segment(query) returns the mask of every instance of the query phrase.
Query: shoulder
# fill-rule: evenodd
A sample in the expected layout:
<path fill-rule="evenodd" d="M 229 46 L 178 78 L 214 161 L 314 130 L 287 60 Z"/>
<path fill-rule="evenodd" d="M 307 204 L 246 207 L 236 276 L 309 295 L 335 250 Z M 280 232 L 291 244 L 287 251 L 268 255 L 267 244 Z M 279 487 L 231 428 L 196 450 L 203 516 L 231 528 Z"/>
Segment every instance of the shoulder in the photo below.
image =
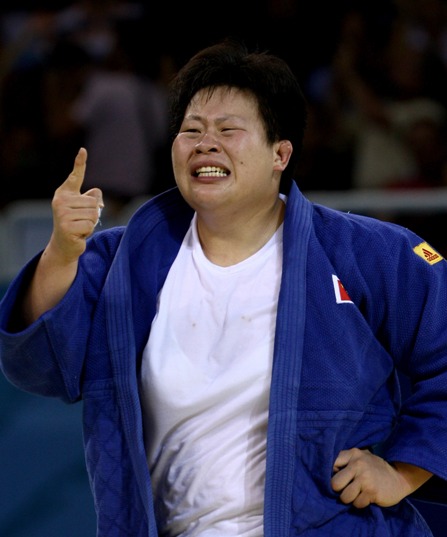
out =
<path fill-rule="evenodd" d="M 331 263 L 338 276 L 345 282 L 353 282 L 355 286 L 351 296 L 356 298 L 358 304 L 363 296 L 387 297 L 387 301 L 394 301 L 397 305 L 404 296 L 418 297 L 422 304 L 426 295 L 442 290 L 442 294 L 446 294 L 447 282 L 447 263 L 440 253 L 420 236 L 411 230 L 397 224 L 366 216 L 342 212 L 325 207 L 313 205 L 313 240 L 311 244 L 315 252 L 323 251 Z"/>
<path fill-rule="evenodd" d="M 408 252 L 412 256 L 418 253 L 418 246 L 426 244 L 423 238 L 411 230 L 393 222 L 381 220 L 373 217 L 339 211 L 324 206 L 313 204 L 313 227 L 317 240 L 330 251 L 336 249 L 361 257 L 381 259 L 388 257 L 396 260 L 403 253 Z"/>

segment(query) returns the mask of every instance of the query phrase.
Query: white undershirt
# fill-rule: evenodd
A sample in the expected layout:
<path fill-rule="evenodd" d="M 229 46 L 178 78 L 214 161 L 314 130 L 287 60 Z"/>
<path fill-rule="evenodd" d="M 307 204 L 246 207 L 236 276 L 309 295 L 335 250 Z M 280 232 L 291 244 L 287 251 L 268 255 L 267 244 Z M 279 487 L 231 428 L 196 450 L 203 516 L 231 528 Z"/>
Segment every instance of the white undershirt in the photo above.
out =
<path fill-rule="evenodd" d="M 215 266 L 205 257 L 198 239 L 195 216 L 177 257 L 171 268 L 159 297 L 158 309 L 143 356 L 141 382 L 146 448 L 149 468 L 151 472 L 160 535 L 213 537 L 224 536 L 262 537 L 267 417 L 277 303 L 281 274 L 282 252 L 282 226 L 262 249 L 241 263 L 228 267 Z"/>

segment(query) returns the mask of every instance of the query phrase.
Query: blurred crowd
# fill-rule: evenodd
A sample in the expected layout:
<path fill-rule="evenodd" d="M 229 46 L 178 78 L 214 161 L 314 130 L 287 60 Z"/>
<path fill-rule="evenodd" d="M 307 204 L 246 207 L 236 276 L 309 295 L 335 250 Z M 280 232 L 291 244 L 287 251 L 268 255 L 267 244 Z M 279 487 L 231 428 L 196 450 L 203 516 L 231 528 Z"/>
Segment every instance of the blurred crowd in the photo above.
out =
<path fill-rule="evenodd" d="M 89 151 L 89 162 L 84 187 L 99 186 L 111 203 L 120 206 L 136 196 L 151 194 L 166 186 L 156 182 L 164 176 L 169 183 L 171 172 L 164 154 L 167 149 L 166 83 L 175 69 L 161 49 L 156 49 L 147 37 L 147 21 L 143 6 L 137 3 L 107 0 L 73 2 L 62 8 L 54 8 L 50 5 L 24 9 L 12 9 L 3 14 L 1 22 L 0 75 L 0 173 L 2 178 L 1 201 L 3 206 L 16 199 L 51 198 L 55 189 L 71 170 L 74 156 L 82 144 Z"/>
<path fill-rule="evenodd" d="M 447 186 L 447 2 L 443 0 L 375 0 L 347 1 L 249 0 L 244 4 L 230 0 L 212 12 L 204 5 L 157 3 L 148 6 L 143 2 L 118 0 L 84 0 L 62 3 L 42 2 L 38 6 L 17 2 L 9 8 L 4 4 L 0 22 L 0 208 L 16 199 L 49 198 L 71 168 L 74 155 L 81 144 L 90 151 L 86 187 L 100 186 L 111 203 L 118 207 L 135 197 L 152 195 L 173 184 L 166 112 L 166 84 L 187 58 L 202 47 L 228 35 L 243 37 L 247 42 L 283 56 L 295 70 L 308 101 L 310 114 L 302 157 L 295 174 L 302 190 L 329 190 L 383 188 L 414 188 Z"/>
<path fill-rule="evenodd" d="M 447 64 L 447 6 L 445 0 L 395 0 L 385 9 L 354 4 L 342 16 L 333 55 L 328 64 L 316 66 L 307 79 L 306 86 L 313 113 L 309 132 L 305 162 L 302 172 L 305 184 L 310 188 L 367 188 L 430 187 L 447 186 L 446 148 Z"/>

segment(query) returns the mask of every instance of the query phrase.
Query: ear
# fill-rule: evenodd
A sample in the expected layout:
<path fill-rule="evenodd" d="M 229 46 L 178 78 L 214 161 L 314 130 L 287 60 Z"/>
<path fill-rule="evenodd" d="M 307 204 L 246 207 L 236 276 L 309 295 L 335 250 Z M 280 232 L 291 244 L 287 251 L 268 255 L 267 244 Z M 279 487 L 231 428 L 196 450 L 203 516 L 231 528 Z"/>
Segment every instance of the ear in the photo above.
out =
<path fill-rule="evenodd" d="M 274 170 L 282 172 L 287 166 L 291 155 L 293 150 L 293 146 L 289 140 L 282 140 L 274 144 Z"/>

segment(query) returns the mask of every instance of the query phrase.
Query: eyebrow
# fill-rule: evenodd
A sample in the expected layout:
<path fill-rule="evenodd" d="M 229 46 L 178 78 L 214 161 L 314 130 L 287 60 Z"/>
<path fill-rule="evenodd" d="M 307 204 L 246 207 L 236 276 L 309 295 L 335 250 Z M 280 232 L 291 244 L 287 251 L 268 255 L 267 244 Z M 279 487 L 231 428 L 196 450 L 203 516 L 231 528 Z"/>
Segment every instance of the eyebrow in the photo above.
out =
<path fill-rule="evenodd" d="M 221 123 L 227 120 L 243 120 L 243 118 L 244 117 L 233 114 L 229 114 L 227 115 L 218 117 L 214 120 L 218 123 Z M 184 119 L 187 120 L 199 121 L 203 121 L 203 116 L 192 114 L 190 115 L 186 115 Z"/>

